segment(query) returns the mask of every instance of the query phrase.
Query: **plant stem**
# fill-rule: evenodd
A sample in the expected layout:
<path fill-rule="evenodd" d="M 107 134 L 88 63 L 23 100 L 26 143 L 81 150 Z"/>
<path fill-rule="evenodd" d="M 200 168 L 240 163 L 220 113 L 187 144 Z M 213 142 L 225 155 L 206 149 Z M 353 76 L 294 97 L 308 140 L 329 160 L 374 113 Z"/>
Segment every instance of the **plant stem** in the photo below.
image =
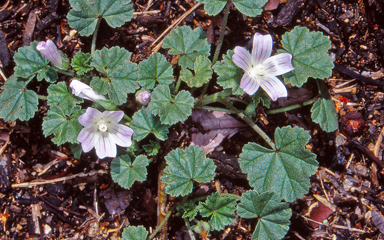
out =
<path fill-rule="evenodd" d="M 181 84 L 181 78 L 180 75 L 177 81 L 176 85 L 173 91 L 173 94 L 176 94 L 178 91 Z"/>
<path fill-rule="evenodd" d="M 235 101 L 237 101 L 242 103 L 246 105 L 249 105 L 250 103 L 244 100 L 234 97 L 229 97 L 225 99 Z"/>
<path fill-rule="evenodd" d="M 38 94 L 38 99 L 43 100 L 47 100 L 47 96 L 39 95 Z"/>
<path fill-rule="evenodd" d="M 183 219 L 188 230 L 189 235 L 191 240 L 195 240 L 195 238 L 194 234 L 190 228 L 191 227 L 189 222 L 188 222 L 187 218 L 183 218 Z"/>
<path fill-rule="evenodd" d="M 228 109 L 221 108 L 217 107 L 203 106 L 199 108 L 201 108 L 202 109 L 211 111 L 215 111 L 226 112 L 232 114 L 236 114 L 235 112 Z"/>
<path fill-rule="evenodd" d="M 300 108 L 304 106 L 310 105 L 317 101 L 319 98 L 319 96 L 316 97 L 311 99 L 300 104 L 295 104 L 282 108 L 270 110 L 266 111 L 266 114 L 275 114 L 284 112 Z"/>
<path fill-rule="evenodd" d="M 171 215 L 173 211 L 175 208 L 175 206 L 170 209 L 169 210 L 167 214 L 160 224 L 156 227 L 155 231 L 147 238 L 148 240 L 153 239 L 167 221 Z"/>
<path fill-rule="evenodd" d="M 219 102 L 224 98 L 228 96 L 232 93 L 232 90 L 230 89 L 225 89 L 225 90 L 206 96 L 205 96 L 202 98 L 196 98 L 195 101 L 195 107 L 200 107 L 211 103 L 218 102 Z"/>
<path fill-rule="evenodd" d="M 265 132 L 253 122 L 253 120 L 248 117 L 243 113 L 237 109 L 229 102 L 225 100 L 220 101 L 220 102 L 227 106 L 229 109 L 233 111 L 242 119 L 256 131 L 267 143 L 273 150 L 276 150 L 275 144 L 273 142 Z"/>
<path fill-rule="evenodd" d="M 55 68 L 55 72 L 56 71 L 59 73 L 73 77 L 74 76 L 73 72 L 61 70 L 62 69 Z"/>
<path fill-rule="evenodd" d="M 219 196 L 222 197 L 227 197 L 234 198 L 238 200 L 242 199 L 241 198 L 241 196 L 235 194 L 225 193 L 220 193 Z"/>
<path fill-rule="evenodd" d="M 227 2 L 224 14 L 222 23 L 221 30 L 218 41 L 215 51 L 212 61 L 212 66 L 215 64 L 218 59 L 218 58 L 221 48 L 224 38 L 224 36 L 228 20 L 228 18 L 230 10 L 230 6 L 229 2 Z M 205 83 L 205 84 L 202 91 L 201 96 L 203 96 L 205 95 L 209 85 L 209 81 L 208 83 Z"/>
<path fill-rule="evenodd" d="M 96 48 L 96 42 L 99 28 L 100 24 L 102 18 L 100 17 L 99 16 L 97 23 L 95 31 L 93 35 L 91 49 L 91 54 L 93 54 L 95 52 Z"/>

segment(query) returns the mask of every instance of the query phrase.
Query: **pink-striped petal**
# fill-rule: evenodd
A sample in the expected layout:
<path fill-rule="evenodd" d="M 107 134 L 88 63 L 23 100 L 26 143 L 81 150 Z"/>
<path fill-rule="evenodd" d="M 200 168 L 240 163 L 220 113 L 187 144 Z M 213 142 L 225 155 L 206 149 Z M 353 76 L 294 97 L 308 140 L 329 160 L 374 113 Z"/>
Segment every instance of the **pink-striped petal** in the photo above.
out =
<path fill-rule="evenodd" d="M 96 109 L 89 107 L 88 107 L 85 113 L 80 116 L 79 116 L 78 120 L 80 124 L 84 126 L 88 126 L 92 124 L 93 124 L 99 120 L 102 113 Z"/>
<path fill-rule="evenodd" d="M 106 121 L 110 121 L 116 123 L 120 121 L 123 117 L 124 116 L 124 112 L 122 111 L 105 111 L 102 113 L 104 118 Z"/>
<path fill-rule="evenodd" d="M 111 138 L 115 143 L 116 144 L 123 147 L 127 147 L 131 146 L 132 143 L 131 138 L 132 140 L 133 131 L 132 129 L 124 125 L 120 124 L 116 124 L 115 126 L 111 127 L 111 131 L 110 129 L 111 134 Z"/>
<path fill-rule="evenodd" d="M 258 33 L 256 33 L 253 38 L 252 60 L 252 65 L 257 65 L 262 63 L 268 58 L 271 56 L 273 40 L 271 35 L 262 35 Z"/>
<path fill-rule="evenodd" d="M 116 157 L 117 152 L 116 145 L 112 142 L 110 137 L 110 133 L 102 133 L 104 134 L 100 134 L 100 138 L 99 141 L 96 142 L 95 147 L 96 153 L 99 158 L 102 159 L 106 157 Z"/>
<path fill-rule="evenodd" d="M 294 70 L 294 68 L 291 63 L 292 55 L 288 53 L 280 53 L 282 54 L 275 55 L 271 57 L 264 61 L 263 66 L 264 64 L 266 74 L 276 76 L 284 74 L 290 71 Z"/>
<path fill-rule="evenodd" d="M 257 91 L 259 87 L 259 82 L 254 79 L 246 73 L 245 73 L 241 80 L 240 85 L 240 86 L 247 94 L 252 95 Z"/>
<path fill-rule="evenodd" d="M 94 146 L 95 142 L 98 139 L 97 132 L 93 131 L 93 129 L 87 128 L 83 128 L 80 132 L 77 138 L 77 140 L 81 143 L 82 149 L 85 152 L 89 152 Z"/>
<path fill-rule="evenodd" d="M 282 97 L 287 97 L 287 90 L 285 86 L 277 77 L 271 76 L 263 76 L 260 81 L 260 85 L 269 96 L 270 96 L 273 101 L 277 100 L 277 98 Z"/>
<path fill-rule="evenodd" d="M 245 72 L 249 72 L 251 70 L 252 66 L 251 55 L 245 48 L 241 47 L 235 47 L 234 51 L 234 55 L 232 57 L 233 62 L 239 67 L 243 69 Z"/>

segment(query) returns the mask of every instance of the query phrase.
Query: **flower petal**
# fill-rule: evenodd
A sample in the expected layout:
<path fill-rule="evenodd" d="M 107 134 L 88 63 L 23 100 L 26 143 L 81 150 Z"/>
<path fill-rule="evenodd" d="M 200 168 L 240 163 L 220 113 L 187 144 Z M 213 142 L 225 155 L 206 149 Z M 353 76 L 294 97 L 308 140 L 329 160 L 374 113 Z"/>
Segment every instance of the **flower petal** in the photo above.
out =
<path fill-rule="evenodd" d="M 56 46 L 53 41 L 49 40 L 45 41 L 47 42 L 39 42 L 37 46 L 36 47 L 37 50 L 54 65 L 57 67 L 61 68 L 63 59 L 59 52 L 58 51 Z"/>
<path fill-rule="evenodd" d="M 89 107 L 88 107 L 85 113 L 80 116 L 79 116 L 78 120 L 80 124 L 84 126 L 88 126 L 93 124 L 98 121 L 98 120 L 102 115 L 102 113 L 96 109 Z"/>
<path fill-rule="evenodd" d="M 245 48 L 241 47 L 235 47 L 234 51 L 234 55 L 232 57 L 233 62 L 239 67 L 243 69 L 245 72 L 249 72 L 252 68 L 251 55 Z"/>
<path fill-rule="evenodd" d="M 93 129 L 89 128 L 83 128 L 80 132 L 77 138 L 77 139 L 81 144 L 82 148 L 84 152 L 88 152 L 94 147 L 95 143 L 97 140 L 98 139 L 97 132 L 91 130 Z"/>
<path fill-rule="evenodd" d="M 98 100 L 105 100 L 105 97 L 102 95 L 97 94 L 91 87 L 86 84 L 75 79 L 73 79 L 70 84 L 70 88 L 72 89 L 72 94 L 79 97 L 96 102 Z"/>
<path fill-rule="evenodd" d="M 133 130 L 127 126 L 120 124 L 116 124 L 109 129 L 110 134 L 111 132 L 110 136 L 114 143 L 118 145 L 123 147 L 127 147 L 131 146 L 132 142 L 132 140 Z"/>
<path fill-rule="evenodd" d="M 259 85 L 258 81 L 254 79 L 246 73 L 245 73 L 241 80 L 240 85 L 240 86 L 247 94 L 252 95 L 258 90 L 259 86 Z"/>
<path fill-rule="evenodd" d="M 102 114 L 106 121 L 111 121 L 113 123 L 117 123 L 123 118 L 124 114 L 124 112 L 122 111 L 104 111 Z"/>
<path fill-rule="evenodd" d="M 257 65 L 262 63 L 268 58 L 271 56 L 273 40 L 271 35 L 262 35 L 258 33 L 256 33 L 253 38 L 252 60 L 252 65 Z"/>
<path fill-rule="evenodd" d="M 263 66 L 264 64 L 266 74 L 276 76 L 284 74 L 290 71 L 294 70 L 294 68 L 291 63 L 292 55 L 288 53 L 282 53 L 273 56 L 264 61 Z"/>
<path fill-rule="evenodd" d="M 104 134 L 100 134 L 100 138 L 99 141 L 96 142 L 95 147 L 97 156 L 102 159 L 102 158 L 109 157 L 116 157 L 117 152 L 116 145 L 111 140 L 110 135 L 108 132 L 107 134 L 103 133 Z"/>
<path fill-rule="evenodd" d="M 283 97 L 287 97 L 287 90 L 285 86 L 277 77 L 271 76 L 264 76 L 260 81 L 260 85 L 271 98 L 274 101 L 278 99 L 276 98 Z"/>

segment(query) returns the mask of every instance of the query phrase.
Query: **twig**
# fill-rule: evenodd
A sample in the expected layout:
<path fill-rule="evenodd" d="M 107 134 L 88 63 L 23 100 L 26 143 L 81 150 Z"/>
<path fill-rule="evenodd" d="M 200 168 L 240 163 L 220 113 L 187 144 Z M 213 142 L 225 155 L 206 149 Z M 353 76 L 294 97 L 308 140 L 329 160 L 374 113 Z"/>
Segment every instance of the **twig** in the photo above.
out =
<path fill-rule="evenodd" d="M 382 143 L 384 132 L 384 127 L 383 127 L 379 135 L 374 147 L 374 154 L 377 158 L 379 153 L 381 143 Z"/>
<path fill-rule="evenodd" d="M 173 23 L 151 44 L 151 47 L 161 40 L 168 32 L 181 23 L 182 19 L 183 20 L 191 13 L 201 5 L 201 3 L 196 3 L 192 8 L 187 11 Z M 153 52 L 157 52 L 160 48 L 161 44 L 162 46 L 162 40 L 160 43 L 153 48 Z"/>
<path fill-rule="evenodd" d="M 104 174 L 108 174 L 108 171 L 104 170 L 100 170 L 96 171 L 97 170 L 94 170 L 88 173 L 81 173 L 69 176 L 48 180 L 41 179 L 33 182 L 20 183 L 16 184 L 12 184 L 12 188 L 17 188 L 30 187 L 47 184 L 51 184 L 53 183 L 65 181 L 76 178 L 93 176 L 94 175 L 98 174 L 102 175 Z"/>
<path fill-rule="evenodd" d="M 351 147 L 356 149 L 365 155 L 370 159 L 376 163 L 382 168 L 384 168 L 384 163 L 374 155 L 371 151 L 361 144 L 354 140 L 352 140 L 348 145 Z"/>
<path fill-rule="evenodd" d="M 300 216 L 306 220 L 316 223 L 320 225 L 326 226 L 330 226 L 336 228 L 342 229 L 346 229 L 350 231 L 353 231 L 362 233 L 366 233 L 366 231 L 354 228 L 344 226 L 340 225 L 332 224 L 324 224 L 320 222 L 313 220 L 305 216 L 301 215 Z"/>
<path fill-rule="evenodd" d="M 335 69 L 341 73 L 342 73 L 357 80 L 364 82 L 364 83 L 376 86 L 384 87 L 384 82 L 382 81 L 378 81 L 371 79 L 373 78 L 366 77 L 362 75 L 348 69 L 339 64 L 335 64 Z"/>

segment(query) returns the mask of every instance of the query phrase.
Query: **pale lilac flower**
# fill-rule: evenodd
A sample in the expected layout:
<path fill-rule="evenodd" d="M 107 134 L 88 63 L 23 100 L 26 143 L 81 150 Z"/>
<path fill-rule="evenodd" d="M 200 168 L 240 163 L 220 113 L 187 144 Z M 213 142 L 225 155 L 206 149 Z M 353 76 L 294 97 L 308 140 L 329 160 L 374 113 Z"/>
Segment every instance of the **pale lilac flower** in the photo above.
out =
<path fill-rule="evenodd" d="M 81 145 L 84 152 L 88 152 L 94 147 L 99 158 L 112 157 L 116 157 L 117 149 L 116 145 L 127 147 L 131 146 L 132 140 L 133 130 L 127 126 L 117 123 L 124 117 L 124 112 L 120 111 L 107 111 L 101 112 L 94 108 L 88 107 L 85 113 L 78 118 L 79 123 L 85 127 L 80 132 L 77 138 Z"/>
<path fill-rule="evenodd" d="M 36 47 L 37 50 L 55 66 L 59 68 L 63 68 L 63 61 L 66 59 L 63 59 L 63 57 L 59 52 L 56 46 L 53 41 L 49 40 L 45 41 L 47 42 L 40 41 Z"/>
<path fill-rule="evenodd" d="M 138 93 L 136 97 L 137 102 L 138 102 L 142 105 L 144 106 L 148 104 L 150 100 L 151 95 L 152 94 L 147 91 L 142 91 Z"/>
<path fill-rule="evenodd" d="M 78 97 L 96 102 L 98 100 L 105 100 L 106 98 L 102 95 L 97 94 L 91 87 L 86 84 L 75 79 L 73 79 L 70 84 L 70 88 L 72 89 L 72 94 L 73 94 Z"/>
<path fill-rule="evenodd" d="M 287 90 L 285 86 L 276 76 L 281 75 L 293 70 L 295 70 L 291 63 L 292 55 L 287 53 L 278 54 L 271 57 L 272 47 L 273 42 L 271 35 L 263 35 L 256 33 L 253 39 L 253 44 L 252 55 L 244 47 L 235 47 L 232 59 L 234 63 L 245 71 L 240 83 L 240 87 L 249 95 L 253 95 L 258 89 L 260 85 L 274 102 L 278 97 L 287 97 Z"/>

